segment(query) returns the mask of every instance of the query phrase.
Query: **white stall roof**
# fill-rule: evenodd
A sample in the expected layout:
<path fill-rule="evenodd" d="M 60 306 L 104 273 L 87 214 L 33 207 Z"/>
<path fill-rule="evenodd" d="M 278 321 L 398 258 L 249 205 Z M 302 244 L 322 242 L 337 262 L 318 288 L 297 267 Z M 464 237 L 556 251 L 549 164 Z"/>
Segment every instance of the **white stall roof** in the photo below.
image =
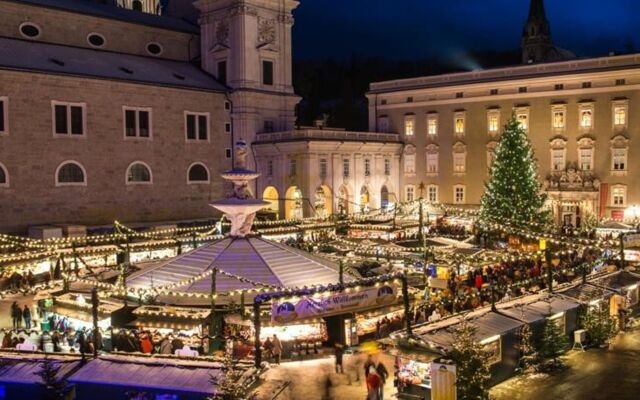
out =
<path fill-rule="evenodd" d="M 592 301 L 610 297 L 614 294 L 614 292 L 605 288 L 599 287 L 590 283 L 581 284 L 562 291 L 559 293 L 576 300 L 580 302 L 587 303 Z"/>
<path fill-rule="evenodd" d="M 217 377 L 223 374 L 221 363 L 187 361 L 133 357 L 102 356 L 97 359 L 91 361 L 69 378 L 70 383 L 80 384 L 84 383 L 106 385 L 168 390 L 209 395 L 216 393 L 216 386 L 211 381 L 212 377 Z"/>
<path fill-rule="evenodd" d="M 527 323 L 530 323 L 541 320 L 551 315 L 567 311 L 578 307 L 579 303 L 569 299 L 554 296 L 527 303 L 523 303 L 516 305 L 511 305 L 507 307 L 498 309 L 500 313 Z"/>
<path fill-rule="evenodd" d="M 293 287 L 335 283 L 339 281 L 338 267 L 331 262 L 302 251 L 257 237 L 250 238 L 226 238 L 161 263 L 157 263 L 134 274 L 128 278 L 128 286 L 133 287 L 157 287 L 177 283 L 201 274 L 213 266 L 222 271 L 253 281 L 280 287 Z M 219 293 L 250 288 L 254 285 L 217 273 L 216 288 Z M 174 288 L 178 291 L 201 293 L 210 293 L 211 278 L 207 277 L 187 286 Z M 350 276 L 345 275 L 345 281 L 353 280 Z"/>
<path fill-rule="evenodd" d="M 35 354 L 9 354 L 2 353 L 0 356 L 0 383 L 7 383 L 30 384 L 43 383 L 42 379 L 36 374 L 41 370 L 44 360 L 44 356 Z M 53 363 L 60 367 L 56 376 L 59 378 L 65 377 L 73 371 L 80 363 L 79 357 L 69 357 L 53 356 L 49 356 Z"/>

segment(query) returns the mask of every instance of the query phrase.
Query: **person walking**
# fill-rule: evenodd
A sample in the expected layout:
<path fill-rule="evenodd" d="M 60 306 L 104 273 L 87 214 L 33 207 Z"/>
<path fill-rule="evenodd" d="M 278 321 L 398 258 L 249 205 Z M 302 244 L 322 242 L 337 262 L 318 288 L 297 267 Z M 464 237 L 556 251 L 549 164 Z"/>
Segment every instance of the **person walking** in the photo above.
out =
<path fill-rule="evenodd" d="M 373 367 L 375 370 L 375 363 L 371 354 L 368 354 L 365 362 L 364 364 L 365 384 L 368 377 L 370 368 Z"/>
<path fill-rule="evenodd" d="M 31 329 L 31 312 L 28 306 L 26 304 L 22 313 L 22 316 L 24 320 L 26 329 L 29 330 Z"/>
<path fill-rule="evenodd" d="M 19 308 L 19 307 L 16 301 L 14 301 L 11 306 L 10 313 L 12 320 L 12 326 L 14 330 L 18 328 L 18 323 L 16 319 L 17 315 L 17 313 L 16 309 Z"/>
<path fill-rule="evenodd" d="M 367 400 L 380 400 L 380 389 L 382 382 L 380 377 L 376 371 L 375 365 L 374 367 L 373 365 L 369 367 L 368 374 L 366 379 L 367 387 Z"/>
<path fill-rule="evenodd" d="M 270 361 L 272 361 L 271 360 L 273 356 L 273 345 L 269 337 L 268 336 L 264 344 L 264 348 L 265 358 Z"/>
<path fill-rule="evenodd" d="M 280 366 L 280 359 L 282 352 L 283 349 L 281 341 L 279 339 L 276 334 L 274 334 L 272 340 L 272 344 L 273 346 L 272 351 L 275 358 L 275 363 Z"/>
<path fill-rule="evenodd" d="M 340 373 L 344 374 L 343 362 L 344 346 L 342 343 L 336 342 L 335 347 L 335 365 L 336 373 L 340 374 Z"/>
<path fill-rule="evenodd" d="M 377 363 L 376 370 L 376 371 L 380 378 L 381 379 L 381 383 L 379 392 L 379 396 L 380 400 L 384 400 L 384 386 L 389 375 L 388 371 L 382 362 L 381 361 Z"/>
<path fill-rule="evenodd" d="M 16 306 L 14 307 L 12 312 L 14 323 L 14 329 L 20 329 L 22 326 L 22 310 L 19 305 L 15 301 L 14 303 L 12 303 Z"/>

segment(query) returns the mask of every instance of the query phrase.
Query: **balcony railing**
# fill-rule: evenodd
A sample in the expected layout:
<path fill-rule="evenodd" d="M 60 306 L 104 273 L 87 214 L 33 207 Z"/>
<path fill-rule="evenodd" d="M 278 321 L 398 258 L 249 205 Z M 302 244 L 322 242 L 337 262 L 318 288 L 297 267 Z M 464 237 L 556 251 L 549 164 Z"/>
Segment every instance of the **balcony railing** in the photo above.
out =
<path fill-rule="evenodd" d="M 256 135 L 256 143 L 280 142 L 284 141 L 305 140 L 328 140 L 347 141 L 370 142 L 393 142 L 400 143 L 400 139 L 398 134 L 392 133 L 364 132 L 349 131 L 325 129 L 301 129 L 291 131 L 268 133 L 260 133 Z"/>

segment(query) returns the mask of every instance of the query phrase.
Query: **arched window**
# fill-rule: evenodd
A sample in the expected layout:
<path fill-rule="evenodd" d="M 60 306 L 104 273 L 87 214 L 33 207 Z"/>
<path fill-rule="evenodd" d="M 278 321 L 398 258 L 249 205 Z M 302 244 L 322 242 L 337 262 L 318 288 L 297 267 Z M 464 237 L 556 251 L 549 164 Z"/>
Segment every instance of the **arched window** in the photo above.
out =
<path fill-rule="evenodd" d="M 381 191 L 381 208 L 383 209 L 387 209 L 389 205 L 389 192 L 387 187 L 386 186 L 382 186 Z"/>
<path fill-rule="evenodd" d="M 205 165 L 198 163 L 193 163 L 188 170 L 188 183 L 209 183 L 209 172 Z"/>
<path fill-rule="evenodd" d="M 75 161 L 65 161 L 59 165 L 56 171 L 56 186 L 82 186 L 86 185 L 86 172 L 83 166 L 79 163 Z"/>
<path fill-rule="evenodd" d="M 127 170 L 126 181 L 127 184 L 152 184 L 152 175 L 151 170 L 148 165 L 140 161 L 136 161 L 129 166 Z"/>
<path fill-rule="evenodd" d="M 6 169 L 3 164 L 0 163 L 0 187 L 9 187 L 9 178 L 8 173 Z"/>
<path fill-rule="evenodd" d="M 132 9 L 136 11 L 143 11 L 143 5 L 142 1 L 138 0 L 134 0 L 132 3 Z"/>

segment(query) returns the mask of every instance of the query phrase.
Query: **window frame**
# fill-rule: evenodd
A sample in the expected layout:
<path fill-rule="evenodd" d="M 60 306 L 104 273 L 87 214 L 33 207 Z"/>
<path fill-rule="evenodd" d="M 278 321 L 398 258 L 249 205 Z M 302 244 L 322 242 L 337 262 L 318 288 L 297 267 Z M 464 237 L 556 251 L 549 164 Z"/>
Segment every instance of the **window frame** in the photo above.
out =
<path fill-rule="evenodd" d="M 275 72 L 275 60 L 267 58 L 261 58 L 260 62 L 261 62 L 260 66 L 261 76 L 261 84 L 262 86 L 273 87 L 276 85 Z M 265 74 L 265 67 L 266 63 L 270 63 L 271 65 L 271 82 L 270 84 L 265 82 L 266 75 Z"/>
<path fill-rule="evenodd" d="M 91 33 L 87 34 L 86 39 L 87 44 L 93 48 L 102 48 L 106 47 L 107 43 L 107 41 L 104 35 L 100 33 L 96 32 L 89 32 Z M 96 36 L 100 37 L 103 41 L 102 45 L 96 45 L 90 42 L 90 39 L 92 36 Z"/>
<path fill-rule="evenodd" d="M 42 31 L 43 31 L 40 25 L 35 23 L 36 22 L 28 21 L 24 21 L 19 25 L 18 30 L 21 36 L 26 39 L 29 40 L 35 40 L 39 39 L 42 35 Z M 22 30 L 24 26 L 28 26 L 27 25 L 33 26 L 38 30 L 38 34 L 34 36 L 29 36 L 25 34 L 24 34 Z"/>
<path fill-rule="evenodd" d="M 559 173 L 565 171 L 567 167 L 567 141 L 561 138 L 556 138 L 550 142 L 550 171 L 553 175 L 553 173 Z M 561 152 L 562 156 L 562 164 L 560 169 L 554 169 L 555 164 L 554 160 L 556 160 L 554 156 L 555 152 Z"/>
<path fill-rule="evenodd" d="M 577 157 L 579 170 L 584 171 L 594 171 L 595 165 L 595 141 L 588 137 L 584 137 L 579 139 L 577 143 Z M 590 152 L 589 159 L 589 163 L 590 169 L 583 169 L 583 152 L 588 150 Z"/>
<path fill-rule="evenodd" d="M 206 184 L 210 184 L 211 178 L 210 170 L 209 169 L 203 162 L 200 162 L 196 161 L 198 162 L 193 162 L 187 169 L 187 184 L 189 185 Z M 192 168 L 197 165 L 202 166 L 206 170 L 207 174 L 207 180 L 205 181 L 192 181 L 190 178 L 190 173 Z"/>
<path fill-rule="evenodd" d="M 406 184 L 408 185 L 405 185 L 404 195 L 405 199 L 405 202 L 410 202 L 415 201 L 415 185 L 411 184 Z M 409 199 L 409 192 L 411 189 L 411 199 Z"/>
<path fill-rule="evenodd" d="M 383 133 L 389 133 L 390 129 L 390 121 L 388 116 L 384 115 L 385 116 L 379 116 L 377 121 L 378 123 L 378 132 Z M 384 120 L 384 125 L 383 123 Z"/>
<path fill-rule="evenodd" d="M 371 163 L 371 159 L 368 157 L 363 159 L 363 168 L 364 176 L 366 177 L 370 177 L 372 174 Z"/>
<path fill-rule="evenodd" d="M 324 157 L 320 157 L 318 162 L 319 170 L 319 174 L 320 178 L 327 178 L 328 176 L 328 159 Z"/>
<path fill-rule="evenodd" d="M 461 142 L 457 142 L 453 145 L 452 154 L 452 171 L 454 176 L 461 176 L 466 174 L 466 167 L 467 149 L 465 144 Z M 458 164 L 455 162 L 461 160 L 462 160 L 461 167 L 463 168 L 457 169 Z"/>
<path fill-rule="evenodd" d="M 4 174 L 5 178 L 5 182 L 0 182 L 0 188 L 9 188 L 10 186 L 10 178 L 8 170 L 4 164 L 0 162 L 0 169 Z"/>
<path fill-rule="evenodd" d="M 4 125 L 0 131 L 0 136 L 8 136 L 10 132 L 9 121 L 9 97 L 7 96 L 0 96 L 0 107 L 2 110 L 4 118 Z"/>
<path fill-rule="evenodd" d="M 595 108 L 593 103 L 584 103 L 579 105 L 578 114 L 578 127 L 581 132 L 591 132 L 595 130 Z M 582 117 L 584 112 L 589 112 L 591 116 L 591 124 L 588 126 L 583 126 L 582 122 L 584 121 Z"/>
<path fill-rule="evenodd" d="M 426 189 L 428 202 L 432 203 L 439 203 L 439 189 L 438 185 L 434 184 L 429 184 Z M 431 190 L 434 189 L 435 193 L 435 200 L 431 200 Z"/>
<path fill-rule="evenodd" d="M 151 107 L 147 107 L 127 106 L 122 106 L 123 126 L 123 135 L 125 140 L 153 140 L 153 115 Z M 142 112 L 147 112 L 149 116 L 149 126 L 148 128 L 149 132 L 148 136 L 140 136 L 140 121 L 139 114 L 142 110 Z M 133 111 L 135 114 L 135 136 L 127 136 L 126 115 L 126 111 Z"/>
<path fill-rule="evenodd" d="M 487 110 L 487 131 L 488 135 L 493 136 L 495 136 L 499 134 L 500 128 L 500 110 L 498 109 L 491 109 Z M 492 130 L 492 117 L 495 117 L 496 121 L 495 129 Z"/>
<path fill-rule="evenodd" d="M 411 177 L 411 176 L 415 176 L 416 172 L 416 154 L 414 153 L 412 154 L 405 154 L 404 157 L 404 161 L 403 166 L 404 176 Z M 411 167 L 412 165 L 412 168 L 408 168 Z"/>
<path fill-rule="evenodd" d="M 139 160 L 137 160 L 130 163 L 125 172 L 125 184 L 134 186 L 137 185 L 151 185 L 154 183 L 153 172 L 149 165 L 143 161 Z M 149 172 L 150 180 L 148 181 L 129 181 L 128 176 L 129 178 L 129 172 L 132 167 L 137 164 L 141 164 L 146 167 Z"/>
<path fill-rule="evenodd" d="M 145 44 L 145 50 L 149 55 L 154 57 L 158 57 L 162 55 L 164 51 L 164 48 L 161 43 L 153 41 L 151 41 Z M 148 50 L 151 45 L 157 45 L 160 51 L 158 53 L 154 53 Z"/>
<path fill-rule="evenodd" d="M 438 136 L 439 124 L 439 120 L 438 113 L 428 113 L 427 116 L 427 137 L 430 138 L 434 138 Z M 433 133 L 431 132 L 432 124 L 433 122 L 434 131 Z"/>
<path fill-rule="evenodd" d="M 628 100 L 618 100 L 612 102 L 612 127 L 613 131 L 622 131 L 628 129 L 629 119 L 629 104 Z M 624 110 L 624 124 L 616 124 L 616 109 L 620 109 Z"/>
<path fill-rule="evenodd" d="M 453 186 L 453 204 L 466 204 L 466 185 L 461 184 L 457 184 Z M 462 189 L 462 199 L 458 201 L 457 193 L 458 189 Z"/>
<path fill-rule="evenodd" d="M 184 110 L 184 128 L 185 142 L 188 143 L 204 143 L 202 142 L 210 143 L 211 139 L 211 121 L 210 112 L 202 112 Z M 207 120 L 207 140 L 199 139 L 199 130 L 200 126 L 199 117 L 205 116 Z M 193 115 L 195 118 L 196 123 L 195 130 L 195 138 L 191 139 L 188 136 L 188 116 Z"/>
<path fill-rule="evenodd" d="M 343 158 L 342 161 L 342 174 L 343 178 L 349 178 L 351 174 L 350 161 L 350 159 L 348 158 Z"/>
<path fill-rule="evenodd" d="M 627 208 L 627 199 L 628 193 L 626 185 L 618 184 L 611 186 L 610 206 L 616 208 Z M 622 199 L 622 203 L 618 204 L 616 202 L 616 197 L 620 197 Z M 621 195 L 615 192 L 619 190 L 623 191 Z"/>
<path fill-rule="evenodd" d="M 58 166 L 55 171 L 54 179 L 55 187 L 77 186 L 81 187 L 82 186 L 88 186 L 88 178 L 87 173 L 85 168 L 82 164 L 75 160 L 63 160 Z M 73 164 L 77 166 L 82 170 L 83 176 L 83 182 L 59 182 L 59 173 L 62 167 L 68 164 Z"/>
<path fill-rule="evenodd" d="M 415 137 L 416 129 L 416 118 L 415 114 L 407 114 L 404 116 L 403 133 L 405 137 Z M 409 125 L 409 121 L 410 123 L 411 128 L 410 130 L 408 129 Z"/>
<path fill-rule="evenodd" d="M 520 126 L 524 131 L 528 133 L 530 128 L 530 108 L 528 107 L 516 107 L 514 111 L 515 111 L 515 116 Z M 520 118 L 521 116 L 525 116 L 526 122 L 526 127 L 522 127 L 522 125 L 520 122 Z"/>
<path fill-rule="evenodd" d="M 566 131 L 567 127 L 567 109 L 566 105 L 553 105 L 551 108 L 551 128 L 553 132 L 562 132 Z M 557 112 L 562 114 L 562 126 L 556 126 L 555 116 Z"/>
<path fill-rule="evenodd" d="M 51 100 L 52 120 L 51 119 L 52 134 L 54 138 L 86 138 L 88 134 L 87 129 L 87 113 L 86 111 L 87 107 L 86 102 L 71 102 L 56 100 Z M 82 126 L 83 134 L 71 134 L 72 128 L 71 107 L 80 107 L 82 111 Z M 56 133 L 56 106 L 63 106 L 66 108 L 67 128 L 67 133 Z"/>
<path fill-rule="evenodd" d="M 464 111 L 455 111 L 453 117 L 453 130 L 454 136 L 459 137 L 464 137 L 466 133 L 466 112 Z M 462 130 L 458 132 L 457 120 L 459 119 L 463 120 L 462 121 Z"/>
<path fill-rule="evenodd" d="M 391 176 L 392 167 L 390 158 L 385 158 L 384 161 L 384 175 L 387 176 Z"/>

